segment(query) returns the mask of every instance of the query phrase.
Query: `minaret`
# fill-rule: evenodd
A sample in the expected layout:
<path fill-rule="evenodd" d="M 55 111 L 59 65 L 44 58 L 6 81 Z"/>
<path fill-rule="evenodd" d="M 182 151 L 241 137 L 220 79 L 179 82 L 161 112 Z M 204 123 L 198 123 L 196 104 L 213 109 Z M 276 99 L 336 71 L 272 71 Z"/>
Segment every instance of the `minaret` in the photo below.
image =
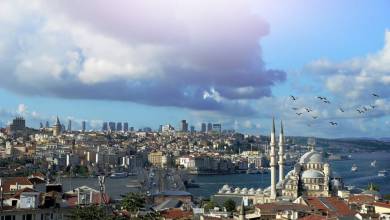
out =
<path fill-rule="evenodd" d="M 275 126 L 274 117 L 273 120 L 270 144 L 270 158 L 271 176 L 271 199 L 276 199 L 276 159 L 275 148 L 276 144 L 275 131 Z"/>
<path fill-rule="evenodd" d="M 240 208 L 239 216 L 239 220 L 245 220 L 245 211 L 244 202 L 242 201 Z"/>
<path fill-rule="evenodd" d="M 279 138 L 279 153 L 278 151 L 279 157 L 279 182 L 282 182 L 284 179 L 284 163 L 285 165 L 284 158 L 284 137 L 283 124 L 281 120 L 281 128 Z"/>

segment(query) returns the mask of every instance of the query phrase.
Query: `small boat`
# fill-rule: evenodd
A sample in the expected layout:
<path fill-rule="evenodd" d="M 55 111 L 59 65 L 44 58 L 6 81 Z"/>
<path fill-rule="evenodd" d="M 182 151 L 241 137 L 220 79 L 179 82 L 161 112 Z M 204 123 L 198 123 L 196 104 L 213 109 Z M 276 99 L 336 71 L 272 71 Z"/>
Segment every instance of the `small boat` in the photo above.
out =
<path fill-rule="evenodd" d="M 370 165 L 372 166 L 370 167 L 375 167 L 376 165 L 376 160 L 372 161 Z"/>
<path fill-rule="evenodd" d="M 381 177 L 386 177 L 388 173 L 386 170 L 381 170 L 379 171 L 378 172 L 378 176 Z"/>
<path fill-rule="evenodd" d="M 351 166 L 351 171 L 354 172 L 355 172 L 359 169 L 358 168 L 356 164 L 353 164 L 352 168 Z"/>
<path fill-rule="evenodd" d="M 249 174 L 258 174 L 261 172 L 257 169 L 251 168 L 252 169 L 248 169 L 246 173 Z"/>
<path fill-rule="evenodd" d="M 129 175 L 128 174 L 127 172 L 115 172 L 117 173 L 112 173 L 110 176 L 110 178 L 116 179 L 121 178 L 125 178 Z"/>

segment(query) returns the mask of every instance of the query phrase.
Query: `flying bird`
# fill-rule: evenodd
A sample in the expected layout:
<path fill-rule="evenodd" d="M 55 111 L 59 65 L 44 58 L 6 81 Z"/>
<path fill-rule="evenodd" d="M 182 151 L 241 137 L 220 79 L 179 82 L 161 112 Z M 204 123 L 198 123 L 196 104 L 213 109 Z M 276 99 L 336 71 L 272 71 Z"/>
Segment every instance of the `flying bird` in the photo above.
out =
<path fill-rule="evenodd" d="M 368 111 L 368 108 L 365 106 L 363 106 L 363 110 L 366 111 Z"/>
<path fill-rule="evenodd" d="M 300 112 L 295 114 L 299 115 L 298 116 L 302 115 L 303 113 Z"/>
<path fill-rule="evenodd" d="M 290 97 L 293 101 L 297 100 L 297 97 L 296 97 L 292 95 L 290 95 Z"/>
<path fill-rule="evenodd" d="M 327 98 L 325 97 L 317 96 L 317 98 L 321 100 L 325 100 Z"/>
<path fill-rule="evenodd" d="M 372 96 L 377 97 L 379 97 L 379 95 L 374 93 L 372 93 Z"/>
<path fill-rule="evenodd" d="M 299 109 L 297 107 L 293 107 L 292 110 L 296 110 L 295 111 Z"/>
<path fill-rule="evenodd" d="M 326 98 L 323 102 L 328 104 L 332 103 L 328 100 Z"/>
<path fill-rule="evenodd" d="M 356 109 L 356 111 L 360 114 L 364 113 L 365 112 L 359 109 Z"/>
<path fill-rule="evenodd" d="M 313 110 L 309 108 L 305 108 L 305 109 L 307 112 L 311 112 Z"/>
<path fill-rule="evenodd" d="M 340 107 L 339 109 L 341 112 L 345 112 L 343 108 Z"/>
<path fill-rule="evenodd" d="M 312 116 L 313 119 L 317 119 L 319 117 L 317 116 Z"/>
<path fill-rule="evenodd" d="M 374 109 L 377 107 L 374 105 L 370 105 L 371 108 Z"/>
<path fill-rule="evenodd" d="M 333 126 L 335 126 L 339 124 L 336 122 L 330 121 L 329 123 Z"/>

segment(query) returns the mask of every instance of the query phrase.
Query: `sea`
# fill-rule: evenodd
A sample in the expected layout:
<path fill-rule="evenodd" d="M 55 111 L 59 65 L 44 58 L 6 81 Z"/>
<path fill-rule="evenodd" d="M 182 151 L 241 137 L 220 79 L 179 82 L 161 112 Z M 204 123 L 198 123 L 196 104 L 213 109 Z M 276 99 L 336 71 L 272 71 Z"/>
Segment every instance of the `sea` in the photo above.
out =
<path fill-rule="evenodd" d="M 351 154 L 351 158 L 348 160 L 330 161 L 332 171 L 338 176 L 342 177 L 345 185 L 351 185 L 363 189 L 367 188 L 368 184 L 372 183 L 379 186 L 380 192 L 382 194 L 390 194 L 390 152 L 373 152 L 371 153 L 357 153 Z M 241 174 L 219 175 L 212 175 L 190 176 L 200 187 L 198 188 L 189 188 L 188 191 L 197 197 L 202 197 L 206 198 L 218 192 L 218 191 L 223 185 L 227 184 L 233 187 L 260 188 L 267 188 L 270 184 L 270 174 Z M 105 183 L 106 187 L 106 191 L 113 199 L 120 199 L 121 196 L 129 192 L 134 192 L 137 190 L 126 186 L 137 177 L 126 177 L 128 178 L 114 179 L 107 178 Z M 97 178 L 66 178 L 61 181 L 66 192 L 80 186 L 86 185 L 96 189 L 99 189 Z M 385 177 L 378 177 L 378 171 L 385 170 L 389 171 L 389 175 Z M 354 163 L 358 166 L 358 170 L 355 172 L 351 172 L 351 168 Z M 375 160 L 377 161 L 375 167 L 370 166 L 371 162 Z"/>

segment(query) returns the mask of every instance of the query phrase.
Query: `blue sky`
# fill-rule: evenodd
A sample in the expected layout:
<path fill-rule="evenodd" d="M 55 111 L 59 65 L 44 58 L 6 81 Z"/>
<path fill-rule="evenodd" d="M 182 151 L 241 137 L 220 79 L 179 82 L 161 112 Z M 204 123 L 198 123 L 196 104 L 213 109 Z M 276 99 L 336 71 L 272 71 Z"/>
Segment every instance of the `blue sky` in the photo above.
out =
<path fill-rule="evenodd" d="M 286 1 L 242 1 L 233 3 L 220 0 L 210 3 L 206 1 L 188 1 L 184 3 L 176 0 L 158 1 L 118 1 L 114 4 L 103 1 L 37 1 L 26 4 L 21 1 L 1 1 L 0 6 L 0 24 L 4 27 L 0 32 L 0 93 L 0 120 L 3 126 L 16 115 L 23 115 L 31 126 L 37 126 L 40 121 L 53 120 L 57 114 L 62 120 L 73 119 L 76 128 L 82 120 L 87 120 L 90 128 L 98 129 L 103 121 L 128 121 L 131 126 L 157 128 L 159 124 L 171 123 L 176 127 L 181 119 L 186 119 L 198 128 L 201 122 L 221 122 L 225 128 L 234 128 L 245 133 L 268 134 L 271 116 L 286 121 L 286 132 L 292 135 L 331 137 L 387 137 L 390 126 L 390 35 L 387 31 L 390 27 L 390 1 L 310 1 L 306 0 Z M 318 95 L 327 97 L 332 102 L 329 106 L 316 99 Z M 298 101 L 292 101 L 288 95 L 297 95 Z M 360 115 L 355 109 L 369 109 Z M 329 121 L 336 121 L 338 126 L 330 126 Z M 373 97 L 370 93 L 378 93 L 381 97 Z M 312 112 L 306 112 L 305 108 L 311 108 Z"/>

